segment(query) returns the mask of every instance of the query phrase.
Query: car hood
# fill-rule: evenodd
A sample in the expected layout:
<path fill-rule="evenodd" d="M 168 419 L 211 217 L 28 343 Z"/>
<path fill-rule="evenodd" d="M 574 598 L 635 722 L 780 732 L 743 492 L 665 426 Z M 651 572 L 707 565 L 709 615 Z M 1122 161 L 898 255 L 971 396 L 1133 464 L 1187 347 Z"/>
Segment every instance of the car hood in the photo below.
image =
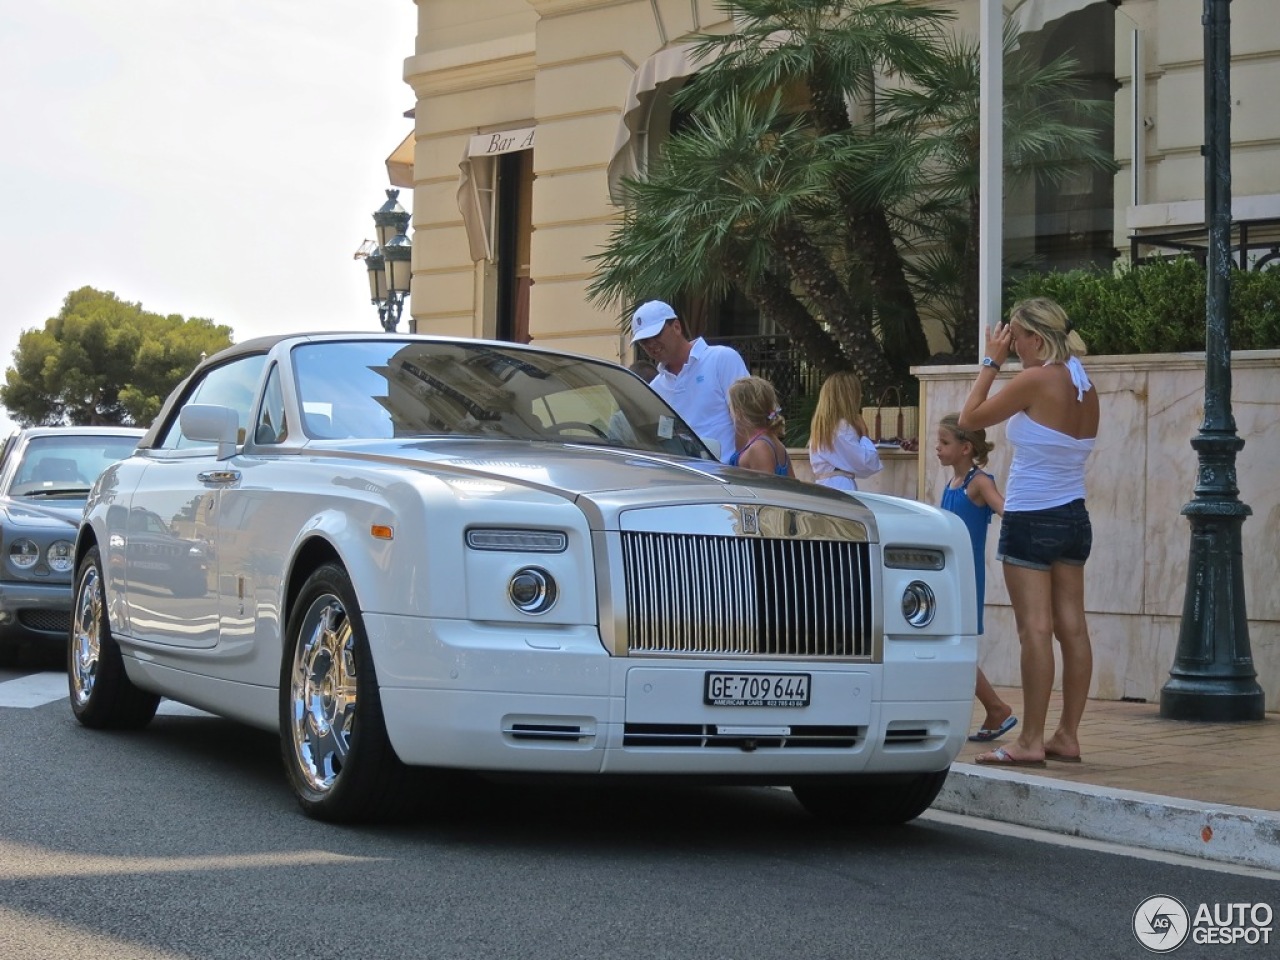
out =
<path fill-rule="evenodd" d="M 13 498 L 0 501 L 0 512 L 8 522 L 17 527 L 32 527 L 69 526 L 74 530 L 78 525 L 84 511 L 85 501 L 81 499 L 69 501 L 31 501 Z"/>
<path fill-rule="evenodd" d="M 750 489 L 757 492 L 798 493 L 831 498 L 834 503 L 848 503 L 846 495 L 813 484 L 729 466 L 719 462 L 676 457 L 606 446 L 508 441 L 443 439 L 369 442 L 346 447 L 342 455 L 362 459 L 466 473 L 527 485 L 568 497 L 592 496 L 619 491 L 640 491 L 678 486 L 691 496 L 725 496 Z"/>

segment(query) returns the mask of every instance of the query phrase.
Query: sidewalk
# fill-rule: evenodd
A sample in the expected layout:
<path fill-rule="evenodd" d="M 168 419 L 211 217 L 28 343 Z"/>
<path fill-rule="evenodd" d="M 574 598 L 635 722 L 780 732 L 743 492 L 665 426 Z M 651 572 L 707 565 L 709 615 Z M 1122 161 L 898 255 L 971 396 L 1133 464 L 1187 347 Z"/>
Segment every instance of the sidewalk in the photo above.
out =
<path fill-rule="evenodd" d="M 1129 845 L 1280 871 L 1280 715 L 1271 713 L 1261 722 L 1221 724 L 1165 720 L 1159 716 L 1159 704 L 1090 700 L 1080 729 L 1082 764 L 1049 763 L 1045 768 L 1009 769 L 974 764 L 976 755 L 1017 740 L 1018 728 L 991 744 L 965 743 L 935 809 Z M 999 688 L 998 693 L 1022 716 L 1020 688 Z M 1060 711 L 1060 697 L 1056 692 L 1048 710 L 1050 732 Z M 978 729 L 985 712 L 975 700 L 971 731 Z"/>

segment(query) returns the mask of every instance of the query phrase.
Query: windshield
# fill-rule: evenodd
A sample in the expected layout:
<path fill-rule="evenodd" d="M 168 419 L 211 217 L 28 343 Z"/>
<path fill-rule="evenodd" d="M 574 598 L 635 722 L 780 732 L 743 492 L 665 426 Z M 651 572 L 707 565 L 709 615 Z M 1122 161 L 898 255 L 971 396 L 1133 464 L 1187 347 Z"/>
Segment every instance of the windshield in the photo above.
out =
<path fill-rule="evenodd" d="M 600 361 L 482 343 L 405 342 L 388 338 L 372 341 L 307 343 L 294 348 L 292 356 L 306 434 L 317 439 L 457 436 L 606 445 L 714 459 L 685 423 L 638 377 L 621 366 Z"/>
<path fill-rule="evenodd" d="M 132 435 L 111 436 L 68 433 L 64 435 L 33 436 L 27 443 L 16 466 L 10 491 L 11 495 L 32 497 L 66 495 L 84 496 L 100 473 L 112 464 L 131 455 L 140 438 Z"/>

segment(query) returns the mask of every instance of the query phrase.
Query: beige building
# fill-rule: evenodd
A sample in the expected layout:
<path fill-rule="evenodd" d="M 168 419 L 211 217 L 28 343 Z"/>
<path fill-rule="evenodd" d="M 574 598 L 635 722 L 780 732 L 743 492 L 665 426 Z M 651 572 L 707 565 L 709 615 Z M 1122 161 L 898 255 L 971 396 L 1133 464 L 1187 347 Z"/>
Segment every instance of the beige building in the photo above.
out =
<path fill-rule="evenodd" d="M 416 98 L 414 133 L 389 161 L 393 184 L 413 190 L 412 330 L 526 340 L 624 361 L 631 358 L 616 315 L 586 302 L 592 256 L 606 240 L 618 211 L 613 200 L 620 177 L 641 174 L 670 126 L 670 95 L 694 70 L 686 44 L 694 33 L 728 28 L 717 0 L 420 0 L 415 54 L 404 65 Z M 1115 98 L 1113 149 L 1122 169 L 1117 176 L 1087 174 L 1055 190 L 1028 188 L 1005 196 L 1005 259 L 1034 255 L 1041 263 L 1066 267 L 1203 240 L 1204 41 L 1203 0 L 1005 0 L 1004 7 L 1047 56 L 1071 49 L 1094 96 Z M 1280 232 L 1280 114 L 1271 103 L 1280 69 L 1280 23 L 1269 0 L 1236 0 L 1232 3 L 1233 207 L 1244 228 L 1249 263 L 1268 258 Z M 1000 0 L 953 0 L 957 29 L 977 43 L 980 4 Z M 708 335 L 770 332 L 756 328 L 723 329 L 712 316 L 703 326 Z M 1136 235 L 1165 245 L 1132 247 Z"/>

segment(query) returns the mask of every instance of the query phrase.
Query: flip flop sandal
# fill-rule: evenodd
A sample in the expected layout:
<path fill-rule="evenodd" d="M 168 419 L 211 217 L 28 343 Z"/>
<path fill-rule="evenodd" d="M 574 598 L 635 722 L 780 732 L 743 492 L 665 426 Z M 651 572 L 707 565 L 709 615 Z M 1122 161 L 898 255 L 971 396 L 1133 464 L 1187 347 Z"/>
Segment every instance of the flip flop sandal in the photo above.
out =
<path fill-rule="evenodd" d="M 1009 754 L 1002 746 L 995 750 L 978 756 L 975 760 L 976 764 L 997 766 L 1043 768 L 1047 766 L 1045 759 L 1018 759 Z"/>
<path fill-rule="evenodd" d="M 997 739 L 1012 730 L 1017 724 L 1018 720 L 1015 715 L 1010 715 L 997 729 L 981 728 L 967 739 L 972 742 L 989 742 Z"/>

